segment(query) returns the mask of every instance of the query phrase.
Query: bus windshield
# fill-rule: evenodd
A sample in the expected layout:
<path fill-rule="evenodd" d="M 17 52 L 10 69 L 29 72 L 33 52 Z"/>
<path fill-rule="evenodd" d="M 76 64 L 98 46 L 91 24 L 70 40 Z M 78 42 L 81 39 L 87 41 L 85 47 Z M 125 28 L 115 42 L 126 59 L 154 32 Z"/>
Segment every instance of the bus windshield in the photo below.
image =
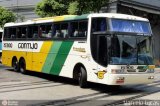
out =
<path fill-rule="evenodd" d="M 107 52 L 111 52 L 109 58 L 110 56 L 109 62 L 110 60 L 109 64 L 121 64 L 138 65 L 145 65 L 145 64 L 149 65 L 153 64 L 152 54 L 151 49 L 151 37 L 149 36 L 141 36 L 125 35 L 116 35 L 112 37 L 111 38 L 111 49 Z"/>
<path fill-rule="evenodd" d="M 126 20 L 122 19 L 124 20 L 120 19 L 111 19 L 111 29 L 109 30 L 113 31 L 118 32 L 123 32 L 138 33 L 142 34 L 146 35 L 144 34 L 149 35 L 151 35 L 152 31 L 151 33 L 151 29 L 149 23 L 149 22 L 142 21 L 130 20 Z"/>

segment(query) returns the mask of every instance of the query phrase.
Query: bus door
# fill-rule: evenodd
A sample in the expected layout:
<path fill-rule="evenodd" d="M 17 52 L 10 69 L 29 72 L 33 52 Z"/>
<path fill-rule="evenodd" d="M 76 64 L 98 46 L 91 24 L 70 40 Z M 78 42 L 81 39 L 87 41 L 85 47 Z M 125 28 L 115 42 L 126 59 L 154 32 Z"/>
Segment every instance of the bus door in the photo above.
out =
<path fill-rule="evenodd" d="M 92 52 L 92 56 L 97 63 L 97 77 L 100 79 L 102 79 L 104 74 L 98 74 L 101 73 L 106 73 L 103 71 L 105 71 L 108 64 L 109 58 L 109 54 L 108 56 L 109 52 L 109 48 L 111 44 L 110 41 L 110 37 L 106 35 L 96 34 L 94 35 L 93 33 L 92 38 L 91 48 Z"/>
<path fill-rule="evenodd" d="M 100 66 L 105 66 L 106 68 L 108 61 L 108 57 L 107 48 L 108 50 L 107 45 L 107 36 L 105 35 L 98 35 L 97 38 L 97 57 L 96 57 L 98 62 Z"/>
<path fill-rule="evenodd" d="M 98 69 L 97 71 L 98 75 L 98 79 L 102 79 L 104 78 L 104 74 L 105 74 L 107 69 L 109 58 L 110 44 L 111 46 L 110 39 L 110 38 L 105 35 L 98 35 L 97 38 L 97 57 L 98 67 L 97 65 Z M 102 80 L 98 80 L 100 81 Z"/>

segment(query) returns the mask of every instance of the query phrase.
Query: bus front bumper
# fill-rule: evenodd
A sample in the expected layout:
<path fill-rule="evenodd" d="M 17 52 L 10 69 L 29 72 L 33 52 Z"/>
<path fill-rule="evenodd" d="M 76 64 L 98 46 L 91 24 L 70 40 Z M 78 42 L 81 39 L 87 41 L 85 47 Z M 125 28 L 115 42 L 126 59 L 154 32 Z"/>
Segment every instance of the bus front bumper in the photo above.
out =
<path fill-rule="evenodd" d="M 110 85 L 125 85 L 140 84 L 144 84 L 151 83 L 155 80 L 154 79 L 155 74 L 153 73 L 149 73 L 145 74 L 109 74 L 105 77 L 109 77 L 104 79 L 107 79 L 107 84 Z"/>

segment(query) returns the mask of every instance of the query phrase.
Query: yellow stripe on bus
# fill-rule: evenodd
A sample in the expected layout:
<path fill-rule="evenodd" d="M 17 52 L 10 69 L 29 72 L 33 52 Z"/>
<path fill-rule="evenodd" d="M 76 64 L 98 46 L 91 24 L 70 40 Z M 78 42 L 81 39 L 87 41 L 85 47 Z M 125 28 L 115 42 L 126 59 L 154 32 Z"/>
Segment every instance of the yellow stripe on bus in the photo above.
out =
<path fill-rule="evenodd" d="M 33 65 L 32 70 L 33 70 L 37 72 L 41 72 L 42 69 L 48 54 L 50 50 L 51 46 L 53 42 L 49 41 L 45 41 L 43 44 L 39 53 L 34 52 L 33 55 L 33 62 L 32 67 Z"/>

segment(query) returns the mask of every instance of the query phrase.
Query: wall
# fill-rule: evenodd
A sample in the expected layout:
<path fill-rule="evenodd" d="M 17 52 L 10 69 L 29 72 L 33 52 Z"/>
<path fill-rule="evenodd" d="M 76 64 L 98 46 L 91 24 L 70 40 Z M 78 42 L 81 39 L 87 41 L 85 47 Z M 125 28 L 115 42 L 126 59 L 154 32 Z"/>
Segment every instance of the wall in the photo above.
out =
<path fill-rule="evenodd" d="M 14 13 L 25 17 L 25 20 L 34 19 L 32 18 L 36 18 L 39 17 L 35 14 L 34 9 L 37 3 L 41 1 L 42 0 L 0 0 L 0 6 L 1 6 L 5 7 L 13 11 Z"/>

